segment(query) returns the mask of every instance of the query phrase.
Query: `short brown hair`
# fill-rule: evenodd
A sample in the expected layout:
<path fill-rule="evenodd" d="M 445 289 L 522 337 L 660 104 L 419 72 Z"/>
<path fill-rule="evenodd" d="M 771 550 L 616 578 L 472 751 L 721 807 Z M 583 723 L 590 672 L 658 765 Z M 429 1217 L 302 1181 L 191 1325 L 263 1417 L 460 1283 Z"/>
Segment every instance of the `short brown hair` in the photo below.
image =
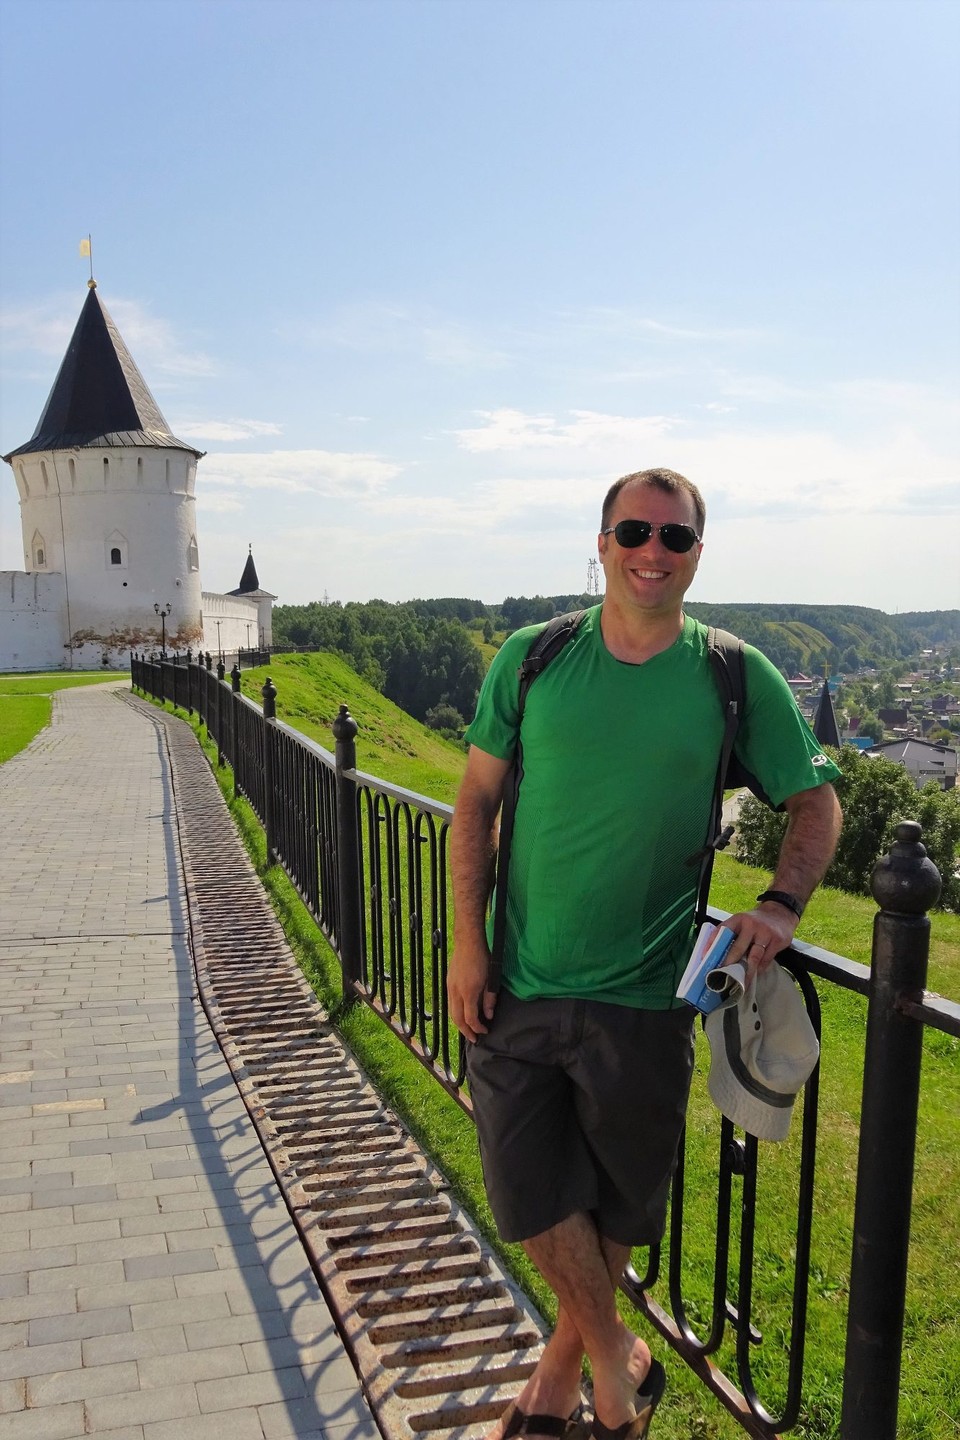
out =
<path fill-rule="evenodd" d="M 697 486 L 677 472 L 662 467 L 628 474 L 620 478 L 610 487 L 603 502 L 601 528 L 608 528 L 609 519 L 616 499 L 622 489 L 629 484 L 646 484 L 667 493 L 683 493 L 690 496 L 695 509 L 698 534 L 703 535 L 705 523 L 705 502 Z"/>

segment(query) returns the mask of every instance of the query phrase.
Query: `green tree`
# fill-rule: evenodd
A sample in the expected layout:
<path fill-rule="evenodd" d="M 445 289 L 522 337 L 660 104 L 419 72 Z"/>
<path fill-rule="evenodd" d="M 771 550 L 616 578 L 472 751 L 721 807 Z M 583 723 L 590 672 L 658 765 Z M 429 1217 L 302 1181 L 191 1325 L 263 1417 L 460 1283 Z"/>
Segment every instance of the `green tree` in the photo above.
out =
<path fill-rule="evenodd" d="M 883 740 L 884 728 L 878 716 L 870 711 L 862 713 L 858 730 L 858 735 L 871 738 L 875 744 Z"/>
<path fill-rule="evenodd" d="M 838 751 L 829 751 L 842 771 L 834 785 L 845 816 L 837 852 L 824 883 L 850 893 L 869 894 L 872 869 L 893 844 L 896 825 L 903 819 L 917 819 L 923 827 L 923 842 L 944 883 L 939 908 L 960 910 L 960 879 L 956 876 L 957 847 L 960 842 L 960 791 L 942 791 L 934 781 L 918 791 L 903 767 L 879 757 L 864 757 L 852 747 L 844 746 Z M 737 856 L 746 863 L 774 871 L 787 817 L 769 810 L 751 795 L 741 805 L 737 828 Z"/>
<path fill-rule="evenodd" d="M 457 739 L 461 736 L 465 727 L 463 718 L 454 707 L 445 702 L 441 702 L 427 710 L 425 717 L 425 722 L 428 727 L 447 734 L 453 734 Z"/>

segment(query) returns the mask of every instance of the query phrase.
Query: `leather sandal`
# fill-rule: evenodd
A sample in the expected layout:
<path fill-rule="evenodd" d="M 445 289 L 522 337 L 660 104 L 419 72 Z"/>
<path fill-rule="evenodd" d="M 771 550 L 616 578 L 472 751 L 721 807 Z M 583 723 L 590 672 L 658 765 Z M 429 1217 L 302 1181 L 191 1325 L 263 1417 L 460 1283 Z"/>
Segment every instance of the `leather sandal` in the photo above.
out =
<path fill-rule="evenodd" d="M 646 1376 L 637 1391 L 634 1402 L 637 1413 L 634 1419 L 612 1428 L 605 1425 L 595 1415 L 590 1433 L 594 1440 L 643 1440 L 647 1436 L 654 1413 L 663 1396 L 666 1386 L 666 1374 L 661 1363 L 657 1359 L 652 1359 Z"/>
<path fill-rule="evenodd" d="M 581 1409 L 579 1405 L 569 1417 L 565 1417 L 541 1413 L 525 1413 L 516 1402 L 512 1402 L 502 1418 L 505 1422 L 500 1440 L 513 1440 L 513 1437 L 529 1435 L 546 1435 L 561 1440 L 567 1430 L 578 1423 L 581 1417 Z"/>

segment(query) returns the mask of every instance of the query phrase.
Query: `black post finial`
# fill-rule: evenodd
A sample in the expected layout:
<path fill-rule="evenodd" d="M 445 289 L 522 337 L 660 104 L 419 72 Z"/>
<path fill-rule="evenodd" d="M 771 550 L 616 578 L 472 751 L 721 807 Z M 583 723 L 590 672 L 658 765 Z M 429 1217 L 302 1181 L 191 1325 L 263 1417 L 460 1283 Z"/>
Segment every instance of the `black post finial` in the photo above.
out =
<path fill-rule="evenodd" d="M 241 689 L 241 672 L 238 660 L 231 671 L 231 683 L 233 693 L 240 693 Z"/>
<path fill-rule="evenodd" d="M 267 676 L 261 690 L 263 701 L 263 714 L 265 719 L 276 719 L 276 700 L 277 690 L 270 677 Z"/>
<path fill-rule="evenodd" d="M 941 877 L 921 841 L 922 828 L 918 822 L 906 819 L 896 826 L 894 843 L 889 854 L 878 861 L 872 874 L 871 885 L 873 896 L 883 910 L 902 915 L 918 915 L 926 913 L 938 901 L 942 887 Z"/>

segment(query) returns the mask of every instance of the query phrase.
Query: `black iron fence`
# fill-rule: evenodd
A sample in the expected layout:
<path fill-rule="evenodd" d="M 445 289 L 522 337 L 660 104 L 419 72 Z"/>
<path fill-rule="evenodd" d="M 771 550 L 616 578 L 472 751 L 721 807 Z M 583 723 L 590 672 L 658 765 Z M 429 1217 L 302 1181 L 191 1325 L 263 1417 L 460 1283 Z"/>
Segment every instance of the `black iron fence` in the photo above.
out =
<path fill-rule="evenodd" d="M 451 808 L 356 770 L 356 724 L 343 705 L 333 724 L 334 754 L 275 719 L 275 687 L 266 680 L 262 708 L 242 695 L 239 663 L 229 676 L 206 655 L 186 664 L 132 656 L 132 683 L 142 692 L 198 715 L 233 772 L 235 793 L 244 794 L 265 827 L 269 861 L 281 864 L 342 963 L 344 995 L 366 1001 L 469 1115 L 463 1042 L 447 1016 L 445 986 L 452 906 L 447 861 Z M 895 1440 L 902 1347 L 922 1041 L 927 1027 L 960 1037 L 960 1006 L 925 991 L 930 927 L 926 912 L 939 896 L 939 875 L 925 855 L 917 823 L 900 825 L 895 846 L 873 877 L 877 912 L 870 968 L 800 942 L 779 959 L 796 978 L 818 1037 L 821 1017 L 816 979 L 867 999 L 865 1057 L 841 1426 L 842 1440 Z M 790 1217 L 792 1264 L 790 1319 L 784 1330 L 786 1380 L 779 1406 L 767 1407 L 754 1381 L 754 1357 L 764 1339 L 754 1322 L 758 1149 L 754 1136 L 738 1138 L 729 1120 L 719 1120 L 712 1294 L 705 1318 L 701 1304 L 694 1319 L 684 1291 L 684 1206 L 689 1149 L 685 1138 L 672 1190 L 670 1230 L 664 1247 L 651 1247 L 644 1275 L 628 1267 L 622 1288 L 751 1436 L 771 1440 L 802 1418 L 802 1384 L 818 1126 L 819 1065 L 805 1087 L 795 1193 L 777 1200 Z M 736 1384 L 712 1360 L 730 1326 L 736 1339 Z M 665 1265 L 670 1301 L 668 1311 L 649 1294 Z"/>

